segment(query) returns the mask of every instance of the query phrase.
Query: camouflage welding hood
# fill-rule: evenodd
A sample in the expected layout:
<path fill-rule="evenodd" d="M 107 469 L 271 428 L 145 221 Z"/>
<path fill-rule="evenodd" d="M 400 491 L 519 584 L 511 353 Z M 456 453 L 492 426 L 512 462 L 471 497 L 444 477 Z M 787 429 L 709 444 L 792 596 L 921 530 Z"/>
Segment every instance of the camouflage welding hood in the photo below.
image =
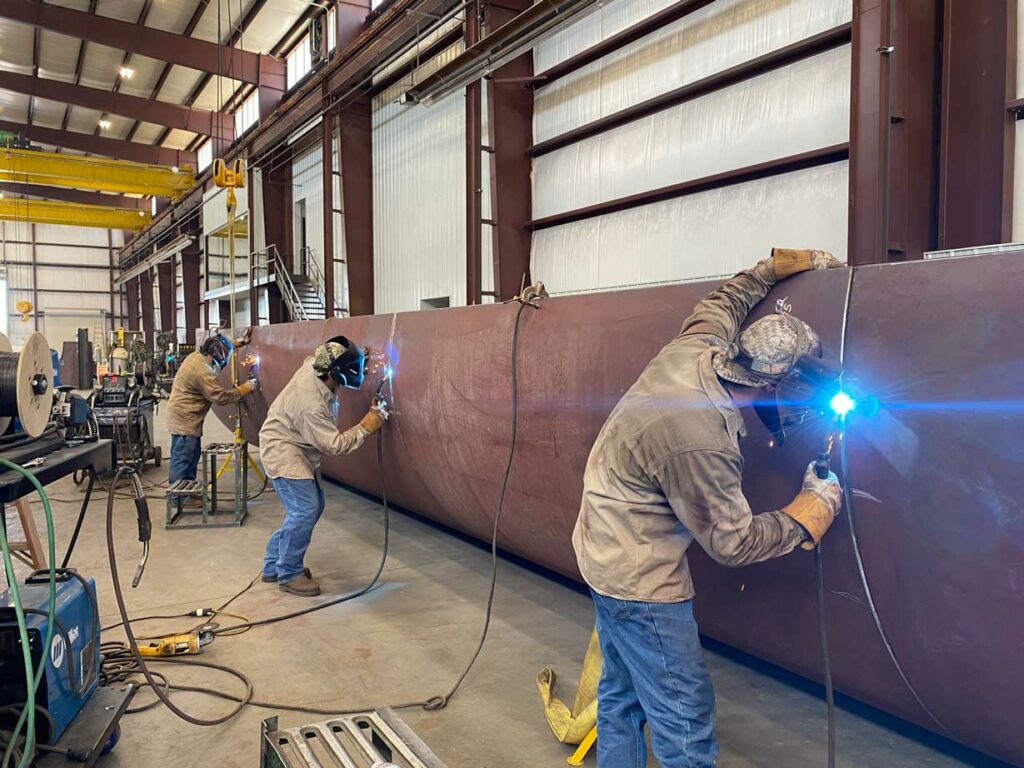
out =
<path fill-rule="evenodd" d="M 820 338 L 809 325 L 787 313 L 780 313 L 758 319 L 742 332 L 728 349 L 715 353 L 712 360 L 713 366 L 719 377 L 728 382 L 753 387 L 767 387 L 778 383 L 790 373 L 799 360 L 805 357 L 821 357 Z"/>
<path fill-rule="evenodd" d="M 320 345 L 315 351 L 312 365 L 318 376 L 330 376 L 336 383 L 351 389 L 358 389 L 363 381 L 365 365 L 365 354 L 363 350 L 343 336 L 337 336 Z"/>

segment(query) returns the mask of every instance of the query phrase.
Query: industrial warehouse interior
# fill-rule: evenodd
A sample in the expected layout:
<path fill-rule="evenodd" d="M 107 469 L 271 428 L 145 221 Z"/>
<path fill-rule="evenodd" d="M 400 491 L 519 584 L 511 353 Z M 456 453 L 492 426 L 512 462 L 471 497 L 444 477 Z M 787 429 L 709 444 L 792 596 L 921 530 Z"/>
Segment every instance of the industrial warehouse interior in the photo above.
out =
<path fill-rule="evenodd" d="M 274 768 L 934 768 L 1024 766 L 1024 339 L 1019 326 L 1024 256 L 1024 11 L 1015 0 L 0 0 L 0 748 L 0 768 L 211 766 Z"/>

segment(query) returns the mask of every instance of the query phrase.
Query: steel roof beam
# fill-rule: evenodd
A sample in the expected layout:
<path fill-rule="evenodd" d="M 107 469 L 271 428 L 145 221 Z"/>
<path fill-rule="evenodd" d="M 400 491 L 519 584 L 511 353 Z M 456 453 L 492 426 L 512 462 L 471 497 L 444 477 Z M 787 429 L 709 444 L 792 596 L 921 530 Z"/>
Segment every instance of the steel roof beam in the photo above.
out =
<path fill-rule="evenodd" d="M 163 147 L 69 131 L 34 126 L 0 120 L 0 129 L 21 135 L 31 141 L 108 157 L 155 165 L 174 166 L 196 165 L 195 153 Z"/>
<path fill-rule="evenodd" d="M 285 63 L 269 56 L 163 31 L 155 28 L 31 0 L 7 0 L 0 4 L 0 17 L 138 54 L 216 75 L 221 75 L 253 84 L 284 82 Z"/>
<path fill-rule="evenodd" d="M 86 205 L 95 205 L 128 209 L 150 211 L 152 202 L 148 199 L 129 197 L 102 193 L 32 184 L 0 181 L 0 195 L 8 193 Z"/>
<path fill-rule="evenodd" d="M 222 117 L 215 112 L 172 104 L 129 95 L 122 93 L 20 74 L 9 71 L 0 71 L 0 88 L 13 92 L 119 115 L 173 128 L 177 128 L 211 136 L 217 135 L 229 142 L 233 140 L 233 118 L 229 115 Z"/>

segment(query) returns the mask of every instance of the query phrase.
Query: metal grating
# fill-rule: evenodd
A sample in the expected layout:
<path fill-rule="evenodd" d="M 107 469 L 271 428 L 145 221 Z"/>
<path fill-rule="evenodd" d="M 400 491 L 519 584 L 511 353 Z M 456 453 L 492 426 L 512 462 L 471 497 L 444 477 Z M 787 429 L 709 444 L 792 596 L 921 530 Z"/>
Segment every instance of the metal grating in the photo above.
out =
<path fill-rule="evenodd" d="M 328 720 L 299 728 L 277 730 L 277 716 L 263 721 L 261 745 L 261 768 L 447 768 L 399 717 L 388 707 L 377 710 Z"/>

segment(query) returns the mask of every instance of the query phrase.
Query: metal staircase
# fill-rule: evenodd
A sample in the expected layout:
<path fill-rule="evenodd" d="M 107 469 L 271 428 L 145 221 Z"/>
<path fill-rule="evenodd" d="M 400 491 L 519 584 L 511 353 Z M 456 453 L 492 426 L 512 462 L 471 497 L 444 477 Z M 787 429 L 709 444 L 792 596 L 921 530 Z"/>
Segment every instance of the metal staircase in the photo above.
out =
<path fill-rule="evenodd" d="M 288 271 L 275 244 L 251 255 L 255 281 L 257 285 L 268 283 L 273 280 L 277 285 L 291 318 L 296 321 L 321 320 L 325 318 L 325 302 L 323 274 L 311 248 L 305 248 L 300 251 L 296 271 Z M 336 303 L 335 310 L 336 317 L 346 313 Z"/>

